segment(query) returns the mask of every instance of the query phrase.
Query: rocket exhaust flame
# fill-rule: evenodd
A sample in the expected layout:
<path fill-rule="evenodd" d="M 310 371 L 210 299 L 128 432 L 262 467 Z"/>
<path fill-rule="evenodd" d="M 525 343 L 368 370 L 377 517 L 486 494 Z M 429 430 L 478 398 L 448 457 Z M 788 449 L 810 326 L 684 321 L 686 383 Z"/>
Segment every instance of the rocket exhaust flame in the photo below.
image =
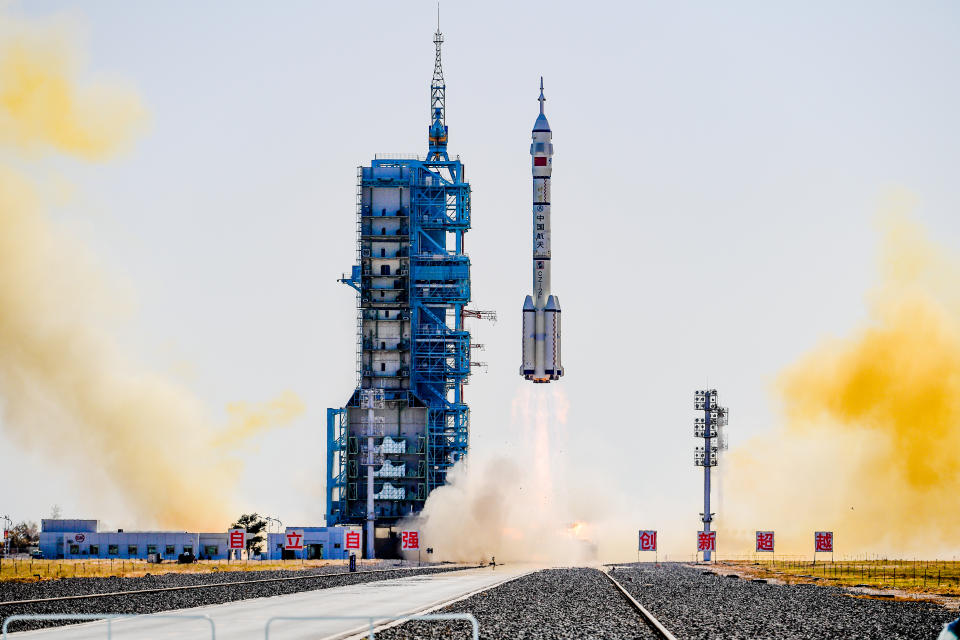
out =
<path fill-rule="evenodd" d="M 561 311 L 559 298 L 551 294 L 551 220 L 550 187 L 553 154 L 552 133 L 544 112 L 543 81 L 541 77 L 540 112 L 534 126 L 530 151 L 532 162 L 533 186 L 533 295 L 525 298 L 522 314 L 522 363 L 519 373 L 526 379 L 538 383 L 548 383 L 561 377 L 564 373 L 561 362 Z"/>
<path fill-rule="evenodd" d="M 515 459 L 500 456 L 483 460 L 473 457 L 467 462 L 458 463 L 449 476 L 449 483 L 431 492 L 416 524 L 409 525 L 422 531 L 424 543 L 434 547 L 437 559 L 474 562 L 494 555 L 498 561 L 588 564 L 596 560 L 596 548 L 591 539 L 595 522 L 607 514 L 598 512 L 598 499 L 592 493 L 588 504 L 574 503 L 566 493 L 564 481 L 568 478 L 553 462 L 562 458 L 550 436 L 561 429 L 566 417 L 567 402 L 543 387 L 525 387 L 519 391 L 512 404 L 513 424 L 523 439 L 514 446 Z"/>

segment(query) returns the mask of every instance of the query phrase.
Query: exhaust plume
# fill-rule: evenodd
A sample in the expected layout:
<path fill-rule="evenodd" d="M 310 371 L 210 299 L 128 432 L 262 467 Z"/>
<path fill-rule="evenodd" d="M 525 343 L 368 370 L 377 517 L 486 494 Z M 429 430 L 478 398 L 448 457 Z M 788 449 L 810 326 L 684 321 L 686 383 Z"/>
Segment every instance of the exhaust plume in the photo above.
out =
<path fill-rule="evenodd" d="M 64 26 L 36 26 L 0 16 L 0 201 L 0 406 L 4 436 L 24 447 L 37 449 L 92 482 L 100 481 L 125 496 L 138 525 L 221 530 L 238 514 L 235 500 L 240 464 L 205 445 L 220 436 L 204 407 L 186 388 L 131 363 L 122 355 L 109 330 L 113 312 L 121 306 L 92 255 L 47 217 L 41 190 L 13 166 L 45 154 L 58 154 L 82 160 L 105 160 L 123 148 L 143 126 L 147 114 L 136 92 L 115 84 L 81 84 L 76 51 Z M 285 393 L 276 405 L 254 408 L 234 407 L 230 437 L 244 437 L 269 425 L 291 419 L 303 409 L 296 397 Z"/>
<path fill-rule="evenodd" d="M 423 537 L 422 545 L 435 547 L 434 559 L 473 562 L 496 557 L 497 561 L 579 564 L 592 562 L 596 557 L 597 548 L 593 540 L 596 520 L 586 521 L 585 515 L 598 516 L 596 501 L 588 508 L 570 503 L 557 480 L 556 465 L 563 458 L 551 436 L 564 430 L 569 403 L 561 390 L 525 386 L 513 400 L 513 423 L 524 436 L 516 448 L 517 458 L 498 457 L 487 460 L 472 459 L 457 464 L 449 475 L 447 485 L 437 488 L 431 493 L 419 518 L 402 525 L 421 529 Z"/>
<path fill-rule="evenodd" d="M 758 437 L 731 453 L 724 471 L 728 510 L 723 519 L 728 543 L 735 538 L 742 551 L 752 550 L 754 529 L 777 529 L 778 547 L 788 553 L 811 553 L 814 530 L 834 530 L 839 554 L 871 552 L 936 554 L 956 550 L 956 532 L 960 527 L 960 516 L 955 507 L 960 490 L 960 471 L 953 443 L 960 441 L 960 303 L 955 283 L 960 279 L 960 261 L 928 240 L 920 226 L 908 220 L 902 204 L 884 219 L 880 285 L 869 297 L 869 322 L 846 337 L 826 339 L 782 373 L 775 388 L 784 405 L 785 425 L 772 434 Z"/>

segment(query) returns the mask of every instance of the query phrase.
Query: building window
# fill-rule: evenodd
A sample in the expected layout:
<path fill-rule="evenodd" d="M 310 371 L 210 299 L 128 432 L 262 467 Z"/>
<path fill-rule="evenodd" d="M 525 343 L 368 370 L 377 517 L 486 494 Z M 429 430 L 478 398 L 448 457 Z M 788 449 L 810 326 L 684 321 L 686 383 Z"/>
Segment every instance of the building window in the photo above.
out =
<path fill-rule="evenodd" d="M 385 227 L 382 227 L 381 230 L 381 235 L 385 235 Z"/>
<path fill-rule="evenodd" d="M 99 545 L 95 545 L 91 544 L 89 548 L 89 551 L 90 555 L 97 556 L 99 555 Z"/>
<path fill-rule="evenodd" d="M 128 555 L 132 556 L 136 556 L 138 553 L 138 549 L 137 545 L 128 545 L 128 549 L 127 551 Z"/>
<path fill-rule="evenodd" d="M 183 553 L 188 553 L 192 554 L 193 552 L 193 545 L 185 545 L 187 544 L 183 545 Z"/>
<path fill-rule="evenodd" d="M 147 553 L 150 554 L 155 554 L 158 552 L 157 549 L 157 545 L 147 545 Z"/>
<path fill-rule="evenodd" d="M 381 371 L 385 371 L 385 363 L 381 362 Z"/>
<path fill-rule="evenodd" d="M 174 555 L 175 553 L 175 545 L 166 545 L 165 548 L 165 554 L 168 555 Z"/>
<path fill-rule="evenodd" d="M 111 555 L 118 555 L 119 553 L 119 545 L 115 544 L 112 544 L 108 545 L 108 554 Z"/>
<path fill-rule="evenodd" d="M 341 547 L 340 543 L 335 543 L 334 546 L 335 550 L 336 549 L 342 548 Z"/>
<path fill-rule="evenodd" d="M 79 554 L 80 552 L 79 545 L 77 544 L 73 544 L 69 545 L 69 553 L 72 554 Z"/>
<path fill-rule="evenodd" d="M 389 276 L 390 274 L 390 265 L 386 264 L 385 265 L 381 265 L 381 275 L 384 275 Z"/>
<path fill-rule="evenodd" d="M 204 548 L 205 555 L 209 556 L 213 556 L 218 555 L 218 546 L 212 545 L 206 545 Z"/>
<path fill-rule="evenodd" d="M 385 257 L 385 248 L 381 248 L 381 257 Z"/>
<path fill-rule="evenodd" d="M 381 349 L 385 349 L 385 341 L 381 341 L 380 346 L 381 344 Z"/>

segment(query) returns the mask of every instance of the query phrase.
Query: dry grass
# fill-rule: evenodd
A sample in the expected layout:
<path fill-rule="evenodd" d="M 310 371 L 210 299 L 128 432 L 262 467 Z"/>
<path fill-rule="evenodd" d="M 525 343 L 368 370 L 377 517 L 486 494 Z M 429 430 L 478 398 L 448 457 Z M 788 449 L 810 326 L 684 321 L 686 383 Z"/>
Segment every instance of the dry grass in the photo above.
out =
<path fill-rule="evenodd" d="M 956 561 L 886 560 L 853 560 L 818 562 L 814 564 L 809 560 L 726 561 L 721 564 L 756 578 L 775 578 L 790 583 L 812 583 L 842 587 L 863 586 L 887 589 L 896 589 L 910 592 L 960 596 L 960 562 Z"/>
<path fill-rule="evenodd" d="M 230 571 L 300 570 L 331 565 L 347 565 L 347 560 L 329 560 L 241 561 L 211 560 L 199 561 L 193 564 L 178 564 L 174 562 L 151 564 L 143 560 L 100 559 L 84 560 L 35 560 L 27 558 L 1 558 L 0 563 L 0 582 L 11 581 L 33 581 L 51 579 L 79 577 L 139 577 L 148 574 L 155 575 L 167 573 L 208 573 Z M 359 560 L 360 566 L 375 562 Z"/>

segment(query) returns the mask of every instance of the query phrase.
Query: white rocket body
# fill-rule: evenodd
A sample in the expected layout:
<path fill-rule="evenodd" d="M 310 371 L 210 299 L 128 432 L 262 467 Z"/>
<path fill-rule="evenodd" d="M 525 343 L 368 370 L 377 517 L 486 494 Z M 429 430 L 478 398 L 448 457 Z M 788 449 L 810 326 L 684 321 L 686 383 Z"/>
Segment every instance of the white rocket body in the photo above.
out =
<path fill-rule="evenodd" d="M 543 85 L 541 78 L 540 113 L 533 128 L 530 152 L 532 160 L 533 190 L 533 208 L 532 212 L 533 234 L 533 294 L 526 297 L 523 307 L 522 333 L 523 337 L 522 348 L 523 361 L 520 370 L 522 376 L 536 383 L 548 383 L 561 377 L 564 373 L 561 362 L 561 312 L 559 298 L 551 294 L 551 233 L 550 186 L 553 154 L 552 133 L 544 113 Z"/>

